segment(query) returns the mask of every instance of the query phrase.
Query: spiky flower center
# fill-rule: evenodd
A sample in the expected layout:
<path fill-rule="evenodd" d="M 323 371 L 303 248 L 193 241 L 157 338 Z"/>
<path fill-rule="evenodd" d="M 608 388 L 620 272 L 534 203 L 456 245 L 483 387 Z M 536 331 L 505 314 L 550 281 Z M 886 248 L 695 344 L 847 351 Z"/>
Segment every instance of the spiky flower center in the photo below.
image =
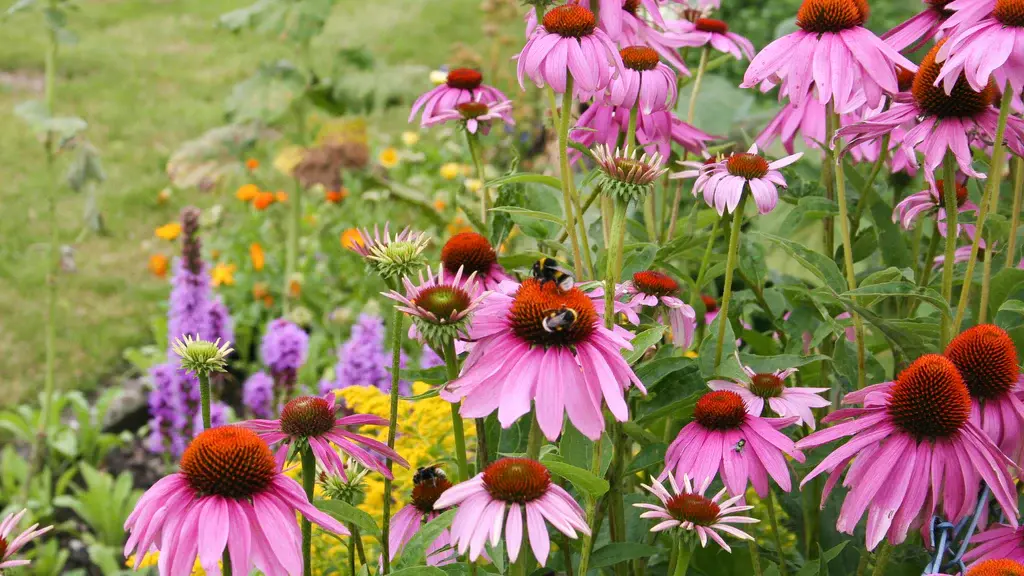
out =
<path fill-rule="evenodd" d="M 726 160 L 726 168 L 730 174 L 750 180 L 764 177 L 769 172 L 769 164 L 766 159 L 756 154 L 748 153 L 740 153 L 729 156 Z"/>
<path fill-rule="evenodd" d="M 623 6 L 623 10 L 635 16 L 637 15 L 640 6 L 641 0 L 625 0 Z"/>
<path fill-rule="evenodd" d="M 204 431 L 195 438 L 186 449 L 181 459 L 180 470 L 193 490 L 200 495 L 213 495 L 236 499 L 247 499 L 265 490 L 271 483 L 276 473 L 276 462 L 268 445 L 250 430 L 235 426 L 222 426 Z"/>
<path fill-rule="evenodd" d="M 1005 559 L 992 559 L 981 562 L 975 565 L 968 571 L 967 576 L 1024 576 L 1024 565 L 1013 560 L 1004 558 Z"/>
<path fill-rule="evenodd" d="M 523 340 L 531 344 L 541 346 L 571 346 L 586 341 L 596 330 L 597 314 L 590 298 L 578 288 L 563 290 L 554 282 L 543 282 L 530 278 L 523 282 L 517 292 L 509 313 L 509 319 L 514 333 Z M 575 311 L 575 320 L 561 330 L 551 331 L 545 328 L 545 320 L 567 310 Z"/>
<path fill-rule="evenodd" d="M 454 315 L 466 311 L 469 307 L 472 300 L 469 294 L 463 290 L 450 285 L 436 285 L 421 290 L 414 300 L 415 304 L 435 315 L 438 319 L 443 320 L 450 318 Z"/>
<path fill-rule="evenodd" d="M 867 0 L 804 0 L 797 13 L 797 25 L 806 32 L 817 33 L 837 32 L 863 25 L 868 18 L 869 10 Z"/>
<path fill-rule="evenodd" d="M 701 295 L 701 299 L 705 307 L 707 313 L 714 312 L 718 310 L 718 304 L 716 300 L 712 297 L 707 295 Z"/>
<path fill-rule="evenodd" d="M 785 387 L 783 381 L 777 376 L 773 374 L 761 373 L 752 377 L 749 389 L 755 395 L 765 399 L 778 397 L 781 396 Z"/>
<path fill-rule="evenodd" d="M 653 70 L 659 64 L 659 57 L 656 51 L 646 46 L 630 46 L 620 50 L 620 55 L 625 66 L 630 69 L 636 71 L 646 71 Z"/>
<path fill-rule="evenodd" d="M 698 18 L 695 23 L 696 29 L 700 31 L 724 34 L 728 32 L 728 27 L 727 23 L 721 20 L 709 18 Z"/>
<path fill-rule="evenodd" d="M 648 270 L 634 273 L 633 278 L 633 282 L 637 289 L 644 293 L 659 296 L 668 296 L 676 293 L 679 288 L 679 284 L 671 277 L 663 273 L 656 271 Z"/>
<path fill-rule="evenodd" d="M 497 255 L 487 239 L 483 236 L 475 232 L 465 232 L 454 235 L 441 250 L 441 259 L 447 272 L 454 274 L 462 267 L 463 273 L 467 275 L 475 272 L 479 276 L 487 275 L 490 271 L 492 266 L 497 263 Z"/>
<path fill-rule="evenodd" d="M 281 413 L 281 428 L 283 432 L 293 437 L 313 437 L 322 435 L 334 428 L 336 419 L 335 412 L 331 407 L 327 400 L 319 397 L 306 396 L 293 399 L 286 404 Z"/>
<path fill-rule="evenodd" d="M 489 107 L 486 103 L 473 101 L 457 104 L 456 109 L 464 119 L 473 119 L 484 115 L 489 111 Z"/>
<path fill-rule="evenodd" d="M 544 28 L 549 31 L 565 38 L 580 38 L 592 34 L 596 27 L 596 20 L 593 12 L 582 6 L 572 4 L 559 6 L 552 9 L 545 14 L 542 21 Z"/>
<path fill-rule="evenodd" d="M 895 69 L 897 78 L 898 90 L 900 92 L 906 92 L 912 89 L 915 73 L 907 69 L 897 65 Z"/>
<path fill-rule="evenodd" d="M 433 478 L 415 484 L 412 493 L 412 503 L 421 513 L 426 514 L 434 511 L 434 504 L 447 489 L 451 488 L 453 484 L 447 478 Z"/>
<path fill-rule="evenodd" d="M 1020 377 L 1017 351 L 1014 342 L 1002 328 L 991 324 L 982 324 L 966 330 L 954 339 L 945 350 L 945 355 L 958 369 L 973 399 L 988 400 L 1000 398 L 1012 390 Z"/>
<path fill-rule="evenodd" d="M 993 17 L 1001 23 L 1007 26 L 1014 27 L 1024 27 L 1024 1 L 1020 0 L 997 0 L 993 12 Z"/>
<path fill-rule="evenodd" d="M 7 553 L 8 543 L 4 537 L 0 535 L 0 562 L 5 558 Z"/>
<path fill-rule="evenodd" d="M 537 499 L 546 494 L 551 483 L 551 474 L 545 466 L 534 460 L 522 458 L 503 458 L 491 464 L 484 470 L 483 481 L 486 488 L 492 497 L 507 503 L 523 504 Z"/>
<path fill-rule="evenodd" d="M 957 207 L 960 208 L 966 203 L 969 195 L 966 185 L 958 182 L 956 185 L 956 197 Z M 944 206 L 946 192 L 944 186 L 944 179 L 940 179 L 936 181 L 936 189 L 939 194 L 941 205 Z"/>
<path fill-rule="evenodd" d="M 737 393 L 729 391 L 715 391 L 706 394 L 697 401 L 694 411 L 694 418 L 704 428 L 710 430 L 729 430 L 738 428 L 747 419 L 742 399 Z"/>
<path fill-rule="evenodd" d="M 466 90 L 474 90 L 482 84 L 482 74 L 476 70 L 465 68 L 456 68 L 448 72 L 446 83 L 449 87 Z"/>
<path fill-rule="evenodd" d="M 947 95 L 942 85 L 934 85 L 942 66 L 936 59 L 937 52 L 944 43 L 944 39 L 939 41 L 923 59 L 913 81 L 911 91 L 918 106 L 930 115 L 938 117 L 972 117 L 986 110 L 994 103 L 998 92 L 992 81 L 980 92 L 974 91 L 962 73 L 957 80 L 950 94 Z"/>
<path fill-rule="evenodd" d="M 681 522 L 688 522 L 700 526 L 711 526 L 717 521 L 721 508 L 715 503 L 701 495 L 686 493 L 681 493 L 670 498 L 666 504 L 666 509 L 673 518 Z"/>
<path fill-rule="evenodd" d="M 895 425 L 918 438 L 943 438 L 956 434 L 968 420 L 971 402 L 967 387 L 954 364 L 944 356 L 929 354 L 919 358 L 899 374 L 891 390 L 888 411 Z"/>

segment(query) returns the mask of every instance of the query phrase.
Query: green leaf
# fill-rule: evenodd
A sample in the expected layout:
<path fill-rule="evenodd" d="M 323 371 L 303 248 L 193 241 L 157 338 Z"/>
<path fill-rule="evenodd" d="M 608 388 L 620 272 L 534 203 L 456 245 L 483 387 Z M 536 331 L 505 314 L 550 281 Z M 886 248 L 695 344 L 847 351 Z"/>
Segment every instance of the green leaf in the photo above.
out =
<path fill-rule="evenodd" d="M 21 103 L 14 110 L 15 115 L 24 120 L 36 134 L 41 136 L 52 133 L 58 135 L 60 139 L 65 140 L 70 139 L 87 128 L 88 124 L 79 117 L 54 117 L 49 114 L 44 103 L 36 100 L 32 100 Z"/>
<path fill-rule="evenodd" d="M 839 213 L 838 205 L 832 200 L 819 196 L 806 196 L 799 199 L 797 205 L 787 216 L 777 230 L 779 234 L 791 234 L 810 223 Z"/>
<path fill-rule="evenodd" d="M 856 289 L 842 293 L 839 298 L 844 301 L 849 301 L 854 298 L 869 297 L 872 303 L 884 297 L 898 296 L 916 298 L 926 301 L 936 308 L 948 318 L 952 318 L 951 310 L 943 297 L 936 290 L 929 288 L 923 288 L 908 282 L 888 282 L 867 286 L 863 286 Z M 859 301 L 859 305 L 866 305 L 866 301 Z"/>
<path fill-rule="evenodd" d="M 403 379 L 414 382 L 419 381 L 434 385 L 445 383 L 448 380 L 445 366 L 437 366 L 429 369 L 417 370 L 403 370 L 402 375 Z M 426 395 L 421 395 L 413 398 L 418 399 Z"/>
<path fill-rule="evenodd" d="M 769 373 L 790 368 L 798 368 L 817 361 L 830 361 L 830 357 L 818 354 L 806 356 L 787 354 L 772 356 L 759 356 L 741 353 L 740 360 L 742 364 L 751 368 L 757 373 Z"/>
<path fill-rule="evenodd" d="M 374 518 L 364 511 L 345 502 L 334 500 L 321 500 L 319 499 L 314 501 L 314 505 L 320 510 L 326 513 L 343 524 L 354 524 L 365 534 L 373 536 L 379 540 L 380 538 L 380 530 Z"/>
<path fill-rule="evenodd" d="M 645 544 L 632 542 L 614 542 L 606 545 L 592 553 L 590 560 L 590 569 L 597 569 L 640 558 L 646 558 L 662 552 L 661 548 Z"/>
<path fill-rule="evenodd" d="M 431 566 L 411 566 L 413 567 L 404 568 L 390 573 L 393 576 L 446 576 L 446 572 L 445 572 L 439 568 Z"/>
<path fill-rule="evenodd" d="M 1019 315 L 1024 315 L 1024 302 L 1017 300 L 1008 300 L 999 308 L 998 313 L 1005 312 L 1015 313 Z"/>
<path fill-rule="evenodd" d="M 813 274 L 834 292 L 841 293 L 847 289 L 847 283 L 838 267 L 832 259 L 811 250 L 799 243 L 773 235 L 759 232 L 752 233 L 778 245 L 806 269 Z"/>
<path fill-rule="evenodd" d="M 499 264 L 507 270 L 525 269 L 529 270 L 533 264 L 546 255 L 537 251 L 522 251 L 509 256 L 499 257 Z"/>
<path fill-rule="evenodd" d="M 1006 301 L 1019 291 L 1024 289 L 1024 270 L 1013 268 L 1006 268 L 1001 271 L 992 277 L 990 285 L 990 295 L 989 306 L 990 316 L 994 316 Z"/>
<path fill-rule="evenodd" d="M 659 343 L 668 327 L 664 325 L 657 325 L 635 335 L 631 342 L 633 349 L 626 354 L 626 359 L 629 364 L 632 365 L 639 361 L 650 347 Z"/>
<path fill-rule="evenodd" d="M 289 111 L 296 100 L 301 97 L 306 87 L 306 79 L 302 72 L 286 61 L 277 63 L 262 65 L 251 77 L 235 85 L 226 101 L 226 108 L 228 113 L 236 123 L 256 122 L 266 124 L 273 124 L 281 120 Z"/>
<path fill-rule="evenodd" d="M 698 357 L 701 374 L 707 379 L 717 376 L 732 380 L 745 378 L 745 374 L 735 357 L 734 353 L 737 349 L 736 338 L 731 322 L 727 322 L 722 347 L 721 362 L 720 366 L 715 367 L 715 352 L 717 341 L 719 323 L 723 321 L 723 315 L 719 313 L 707 330 L 707 335 L 701 345 Z"/>
<path fill-rule="evenodd" d="M 677 372 L 685 370 L 691 373 L 696 373 L 699 369 L 694 359 L 682 357 L 670 357 L 668 358 L 656 358 L 641 365 L 634 371 L 637 376 L 649 391 L 653 389 L 667 377 Z"/>
<path fill-rule="evenodd" d="M 653 468 L 663 467 L 668 445 L 660 442 L 650 444 L 643 447 L 627 467 L 626 474 L 630 475 Z"/>
<path fill-rule="evenodd" d="M 436 517 L 418 530 L 405 546 L 397 563 L 397 568 L 400 570 L 410 564 L 425 561 L 425 554 L 430 545 L 440 536 L 442 532 L 450 527 L 457 511 L 456 509 L 450 509 Z"/>
<path fill-rule="evenodd" d="M 657 245 L 650 243 L 643 243 L 625 247 L 622 273 L 623 277 L 629 277 L 637 272 L 650 269 L 657 255 L 658 249 Z"/>
<path fill-rule="evenodd" d="M 585 468 L 589 466 L 592 460 L 593 442 L 582 434 L 573 425 L 569 424 L 564 427 L 562 435 L 559 441 L 559 454 L 565 462 L 576 467 Z"/>
<path fill-rule="evenodd" d="M 25 10 L 29 8 L 36 3 L 36 0 L 17 0 L 7 9 L 5 14 L 9 16 L 21 11 Z"/>
<path fill-rule="evenodd" d="M 566 463 L 558 461 L 550 457 L 542 458 L 542 461 L 554 475 L 558 476 L 570 482 L 578 489 L 589 494 L 590 496 L 595 498 L 600 496 L 607 492 L 609 488 L 609 483 L 603 478 L 596 476 L 589 471 Z"/>
<path fill-rule="evenodd" d="M 564 227 L 564 221 L 558 216 L 544 212 L 514 207 L 497 207 L 490 210 L 494 211 L 498 211 L 520 216 L 554 223 Z"/>
<path fill-rule="evenodd" d="M 886 265 L 901 268 L 913 266 L 910 249 L 907 244 L 907 235 L 897 224 L 892 222 L 892 207 L 883 199 L 876 195 L 870 206 L 870 210 L 875 227 L 878 231 L 879 244 L 885 248 L 881 251 L 882 260 Z"/>
<path fill-rule="evenodd" d="M 557 191 L 561 192 L 562 188 L 561 180 L 552 176 L 530 173 L 518 173 L 504 176 L 488 181 L 485 186 L 491 188 L 495 188 L 510 184 L 516 184 L 527 183 L 543 185 L 552 188 Z"/>

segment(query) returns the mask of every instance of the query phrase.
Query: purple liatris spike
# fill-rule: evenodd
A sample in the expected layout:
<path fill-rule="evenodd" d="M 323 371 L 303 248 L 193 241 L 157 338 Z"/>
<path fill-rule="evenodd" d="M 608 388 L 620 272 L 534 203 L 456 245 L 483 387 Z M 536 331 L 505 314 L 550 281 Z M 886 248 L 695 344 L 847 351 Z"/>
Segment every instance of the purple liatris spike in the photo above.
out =
<path fill-rule="evenodd" d="M 424 344 L 421 357 L 420 358 L 420 367 L 425 370 L 439 366 L 443 366 L 445 363 L 443 359 L 428 345 Z"/>
<path fill-rule="evenodd" d="M 338 361 L 335 367 L 335 377 L 333 381 L 325 380 L 320 383 L 321 394 L 334 390 L 354 386 L 373 386 L 385 391 L 390 391 L 391 373 L 390 369 L 392 358 L 384 346 L 385 332 L 384 321 L 378 316 L 363 314 L 352 328 L 350 339 L 338 349 Z M 400 391 L 407 393 L 411 388 L 408 382 L 400 382 Z M 406 355 L 402 354 L 401 365 L 404 369 L 407 360 Z"/>
<path fill-rule="evenodd" d="M 182 256 L 175 263 L 168 315 L 168 343 L 187 335 L 198 336 L 205 339 L 210 337 L 210 280 L 205 263 L 201 260 L 201 243 L 198 235 L 199 221 L 199 209 L 189 207 L 182 210 Z"/>
<path fill-rule="evenodd" d="M 251 375 L 245 382 L 243 386 L 242 399 L 244 404 L 254 417 L 262 419 L 271 418 L 274 414 L 273 404 L 274 396 L 274 379 L 264 372 L 258 372 Z"/>
<path fill-rule="evenodd" d="M 261 357 L 264 363 L 273 373 L 289 370 L 298 370 L 307 360 L 309 337 L 299 326 L 283 318 L 279 318 L 269 323 L 261 343 Z"/>
<path fill-rule="evenodd" d="M 163 453 L 168 452 L 174 455 L 181 454 L 179 448 L 183 448 L 183 443 L 180 439 L 180 431 L 183 421 L 176 385 L 176 370 L 169 362 L 152 367 L 149 373 L 151 388 L 148 398 L 149 412 L 151 417 L 150 424 L 151 431 L 147 443 L 148 449 L 154 453 Z"/>
<path fill-rule="evenodd" d="M 208 339 L 213 342 L 220 341 L 221 343 L 234 342 L 234 323 L 229 311 L 221 296 L 216 296 L 210 302 L 208 308 L 209 333 Z"/>

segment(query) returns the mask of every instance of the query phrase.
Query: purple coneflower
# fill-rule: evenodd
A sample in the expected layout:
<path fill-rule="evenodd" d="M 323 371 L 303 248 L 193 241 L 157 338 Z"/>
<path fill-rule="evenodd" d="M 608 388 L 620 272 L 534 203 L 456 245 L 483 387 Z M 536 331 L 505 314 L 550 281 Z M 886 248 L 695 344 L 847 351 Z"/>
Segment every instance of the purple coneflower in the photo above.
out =
<path fill-rule="evenodd" d="M 506 100 L 502 101 L 486 102 L 481 99 L 482 95 L 478 94 L 473 100 L 457 104 L 454 108 L 438 112 L 430 120 L 426 120 L 421 124 L 425 127 L 432 126 L 448 122 L 458 122 L 465 126 L 466 130 L 471 134 L 475 134 L 479 131 L 488 135 L 492 121 L 501 121 L 510 126 L 514 126 L 515 122 L 511 114 L 512 108 L 512 103 Z"/>
<path fill-rule="evenodd" d="M 754 416 L 761 416 L 766 405 L 781 418 L 796 417 L 796 425 L 806 425 L 813 431 L 816 424 L 812 409 L 830 406 L 830 401 L 820 396 L 822 392 L 827 392 L 830 388 L 810 388 L 786 386 L 785 381 L 798 371 L 795 367 L 768 373 L 758 373 L 748 366 L 741 366 L 749 379 L 744 381 L 709 380 L 708 385 L 712 390 L 734 392 L 740 396 L 748 413 Z"/>
<path fill-rule="evenodd" d="M 1003 524 L 995 524 L 987 529 L 974 535 L 970 542 L 975 545 L 963 557 L 964 561 L 972 563 L 978 563 L 994 559 L 1008 559 L 1024 563 L 1024 528 L 1016 527 Z"/>
<path fill-rule="evenodd" d="M 487 239 L 478 233 L 466 231 L 452 236 L 444 245 L 441 252 L 441 260 L 446 271 L 453 275 L 461 269 L 467 274 L 475 274 L 478 283 L 476 287 L 477 291 L 488 290 L 495 290 L 500 283 L 512 279 L 498 262 L 497 254 Z"/>
<path fill-rule="evenodd" d="M 953 94 L 961 77 L 965 77 L 971 88 L 977 92 L 984 91 L 994 77 L 1000 89 L 1008 82 L 1019 99 L 1024 91 L 1024 4 L 1019 0 L 961 0 L 949 3 L 944 9 L 954 12 L 942 27 L 951 31 L 948 39 L 939 50 L 935 59 L 943 65 L 934 83 L 942 82 L 947 95 Z"/>
<path fill-rule="evenodd" d="M 438 467 L 430 467 L 430 474 L 423 476 L 419 472 L 415 477 L 410 502 L 391 517 L 391 528 L 389 536 L 389 552 L 392 561 L 425 523 L 429 522 L 441 514 L 435 508 L 435 503 L 453 485 Z M 450 547 L 452 543 L 450 530 L 445 528 L 427 548 L 425 554 L 427 565 L 434 566 L 449 564 L 455 561 L 454 555 Z"/>
<path fill-rule="evenodd" d="M 27 511 L 23 509 L 19 512 L 10 514 L 0 522 L 0 571 L 29 565 L 31 561 L 22 559 L 14 559 L 14 555 L 30 541 L 50 531 L 54 527 L 48 526 L 37 530 L 39 524 L 34 524 L 20 534 L 11 539 L 11 535 L 18 524 Z"/>
<path fill-rule="evenodd" d="M 252 430 L 271 446 L 281 443 L 290 445 L 300 442 L 307 442 L 317 460 L 331 474 L 345 478 L 345 464 L 332 444 L 366 468 L 380 473 L 390 479 L 391 473 L 384 464 L 383 459 L 388 458 L 402 466 L 408 467 L 408 463 L 392 449 L 379 441 L 348 431 L 347 427 L 364 425 L 387 426 L 388 420 L 377 416 L 358 414 L 337 418 L 336 394 L 329 393 L 322 397 L 299 397 L 288 402 L 283 408 L 279 420 L 249 420 L 238 425 Z"/>
<path fill-rule="evenodd" d="M 436 277 L 428 268 L 426 279 L 420 272 L 418 285 L 413 283 L 409 278 L 403 278 L 405 295 L 393 290 L 382 295 L 397 302 L 396 307 L 412 317 L 414 325 L 419 335 L 432 345 L 439 347 L 446 345 L 450 340 L 463 340 L 468 338 L 469 320 L 474 311 L 488 294 L 475 289 L 476 284 L 475 273 L 470 273 L 467 278 L 463 276 L 463 269 L 459 269 L 454 275 L 445 276 L 445 268 L 443 264 L 438 266 Z"/>
<path fill-rule="evenodd" d="M 660 62 L 657 51 L 645 46 L 632 46 L 621 49 L 620 54 L 624 67 L 621 73 L 608 84 L 607 100 L 611 105 L 631 109 L 637 106 L 643 114 L 673 110 L 677 97 L 677 82 L 675 73 L 667 66 Z"/>
<path fill-rule="evenodd" d="M 421 126 L 428 126 L 435 118 L 437 114 L 455 109 L 460 104 L 474 101 L 485 104 L 505 102 L 509 99 L 499 90 L 483 83 L 482 74 L 476 70 L 464 68 L 458 68 L 448 71 L 446 82 L 421 95 L 413 104 L 409 119 L 410 123 L 422 109 Z"/>
<path fill-rule="evenodd" d="M 884 41 L 898 51 L 916 52 L 931 40 L 941 37 L 943 33 L 941 27 L 952 13 L 947 7 L 953 0 L 922 0 L 926 6 L 924 10 L 882 35 Z"/>
<path fill-rule="evenodd" d="M 629 305 L 636 309 L 642 306 L 658 307 L 659 321 L 663 321 L 663 315 L 667 317 L 672 333 L 673 345 L 687 350 L 692 343 L 696 325 L 696 312 L 675 295 L 679 292 L 679 283 L 664 273 L 649 270 L 634 273 L 631 280 L 625 284 L 625 292 L 630 295 Z"/>
<path fill-rule="evenodd" d="M 538 461 L 521 458 L 502 458 L 488 466 L 484 471 L 473 478 L 447 489 L 435 502 L 434 508 L 438 510 L 459 505 L 451 527 L 452 545 L 457 548 L 459 555 L 469 553 L 469 561 L 476 561 L 483 552 L 485 541 L 496 547 L 504 535 L 509 561 L 516 562 L 524 539 L 524 519 L 530 546 L 539 564 L 545 565 L 550 549 L 550 540 L 546 524 L 550 524 L 571 539 L 577 539 L 577 533 L 590 534 L 582 508 L 564 489 L 551 481 L 550 471 Z"/>
<path fill-rule="evenodd" d="M 893 222 L 899 221 L 902 227 L 907 230 L 912 229 L 915 220 L 922 216 L 929 215 L 937 218 L 940 233 L 945 237 L 947 230 L 944 192 L 944 180 L 938 179 L 934 184 L 928 183 L 928 189 L 910 195 L 897 204 L 893 213 Z M 959 214 L 975 211 L 979 208 L 968 198 L 968 192 L 965 182 L 956 182 L 956 201 Z M 958 218 L 957 231 L 958 235 L 964 227 Z"/>
<path fill-rule="evenodd" d="M 830 472 L 822 495 L 822 504 L 845 471 L 844 486 L 849 488 L 835 527 L 842 533 L 851 534 L 864 513 L 868 514 L 866 541 L 868 549 L 874 549 L 885 536 L 895 546 L 904 541 L 911 526 L 929 520 L 940 510 L 954 523 L 973 513 L 982 481 L 989 487 L 1013 526 L 1017 526 L 1016 494 L 1009 471 L 1014 465 L 970 418 L 971 402 L 969 391 L 955 365 L 943 356 L 929 354 L 919 358 L 899 374 L 895 381 L 877 384 L 849 394 L 844 399 L 845 404 L 862 404 L 861 408 L 840 409 L 824 418 L 823 422 L 836 424 L 804 438 L 797 443 L 799 449 L 810 449 L 847 437 L 853 437 L 830 454 L 803 479 L 802 485 L 824 472 Z"/>
<path fill-rule="evenodd" d="M 641 514 L 640 518 L 660 520 L 658 524 L 651 528 L 651 533 L 677 529 L 695 532 L 703 548 L 712 539 L 728 553 L 731 549 L 721 536 L 719 532 L 744 540 L 753 540 L 752 536 L 734 527 L 733 524 L 753 524 L 759 522 L 758 519 L 738 514 L 754 509 L 751 505 L 736 505 L 744 499 L 744 494 L 735 495 L 723 501 L 726 491 L 725 487 L 710 499 L 703 495 L 711 483 L 711 479 L 707 478 L 700 484 L 691 485 L 690 478 L 684 474 L 682 486 L 678 484 L 674 475 L 670 472 L 667 476 L 672 492 L 668 491 L 658 479 L 651 478 L 651 485 L 641 485 L 658 498 L 662 505 L 635 503 L 634 507 L 649 510 Z"/>
<path fill-rule="evenodd" d="M 207 573 L 218 574 L 225 548 L 232 559 L 233 576 L 244 576 L 254 568 L 269 576 L 301 574 L 300 533 L 296 512 L 335 534 L 348 535 L 348 530 L 334 519 L 313 507 L 298 483 L 281 472 L 281 462 L 276 461 L 269 447 L 252 431 L 236 426 L 224 426 L 206 430 L 192 441 L 182 457 L 179 471 L 158 481 L 140 499 L 125 523 L 125 530 L 131 533 L 124 549 L 125 557 L 135 555 L 136 570 L 147 552 L 159 551 L 159 573 L 164 576 L 189 573 L 197 559 Z"/>
<path fill-rule="evenodd" d="M 621 354 L 622 348 L 631 349 L 629 337 L 604 327 L 590 297 L 578 288 L 563 290 L 554 282 L 543 282 L 530 278 L 519 285 L 505 283 L 506 292 L 493 292 L 477 309 L 470 331 L 474 343 L 459 378 L 451 382 L 441 394 L 448 402 L 462 401 L 461 415 L 470 418 L 481 418 L 497 411 L 500 424 L 507 429 L 535 405 L 537 421 L 548 440 L 555 440 L 561 433 L 565 413 L 576 428 L 588 438 L 599 439 L 606 424 L 601 410 L 605 404 L 619 422 L 629 418 L 624 393 L 633 383 L 645 393 L 643 386 Z"/>
<path fill-rule="evenodd" d="M 786 454 L 802 463 L 805 457 L 794 445 L 793 441 L 779 431 L 797 421 L 797 417 L 775 419 L 755 416 L 746 411 L 743 400 L 739 394 L 729 391 L 711 391 L 697 401 L 694 411 L 694 421 L 684 426 L 666 452 L 666 467 L 659 478 L 665 478 L 671 471 L 678 477 L 713 478 L 720 473 L 724 484 L 731 495 L 744 495 L 749 480 L 760 497 L 766 497 L 770 488 L 769 477 L 786 493 L 791 489 L 790 473 L 786 463 Z"/>
<path fill-rule="evenodd" d="M 668 157 L 673 142 L 692 154 L 700 155 L 705 152 L 707 143 L 719 138 L 704 132 L 677 118 L 672 112 L 664 111 L 646 114 L 641 111 L 638 117 L 636 137 L 641 147 L 648 153 L 658 152 L 662 157 Z M 576 126 L 570 133 L 571 139 L 587 148 L 602 144 L 614 149 L 623 135 L 627 132 L 630 110 L 626 107 L 614 107 L 602 100 L 592 103 L 578 120 Z M 574 161 L 583 156 L 573 149 L 570 154 Z"/>
<path fill-rule="evenodd" d="M 753 58 L 755 52 L 753 44 L 747 39 L 729 30 L 728 25 L 725 21 L 709 18 L 699 18 L 693 22 L 684 19 L 668 21 L 669 38 L 679 47 L 698 47 L 709 46 L 720 52 L 730 54 L 738 60 L 745 59 L 749 60 Z"/>
<path fill-rule="evenodd" d="M 694 196 L 702 192 L 706 203 L 717 210 L 720 215 L 734 211 L 742 195 L 748 188 L 758 208 L 760 214 L 767 214 L 774 209 L 778 201 L 778 193 L 777 186 L 786 187 L 786 182 L 779 169 L 788 166 L 801 158 L 803 153 L 794 154 L 772 162 L 760 155 L 756 143 L 745 153 L 733 154 L 711 163 L 703 162 L 685 162 L 681 164 L 694 169 L 674 174 L 673 178 L 696 178 L 693 188 Z"/>

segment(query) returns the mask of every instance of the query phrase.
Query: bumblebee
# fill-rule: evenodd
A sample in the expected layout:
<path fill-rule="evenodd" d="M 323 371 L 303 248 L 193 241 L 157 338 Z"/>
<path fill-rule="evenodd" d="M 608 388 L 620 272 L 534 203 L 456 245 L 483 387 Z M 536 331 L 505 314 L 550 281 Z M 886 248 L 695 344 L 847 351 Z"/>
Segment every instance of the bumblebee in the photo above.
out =
<path fill-rule="evenodd" d="M 415 485 L 423 484 L 428 482 L 433 486 L 440 480 L 447 480 L 447 475 L 437 464 L 424 467 L 419 467 L 413 477 L 413 481 Z"/>
<path fill-rule="evenodd" d="M 578 314 L 573 308 L 563 307 L 557 311 L 549 313 L 542 321 L 542 325 L 545 331 L 551 333 L 561 332 L 572 326 L 578 318 Z"/>
<path fill-rule="evenodd" d="M 561 267 L 557 261 L 551 258 L 544 257 L 533 264 L 532 271 L 533 277 L 539 281 L 542 285 L 546 282 L 555 282 L 558 287 L 564 291 L 572 289 L 574 285 L 574 280 L 569 271 Z"/>

